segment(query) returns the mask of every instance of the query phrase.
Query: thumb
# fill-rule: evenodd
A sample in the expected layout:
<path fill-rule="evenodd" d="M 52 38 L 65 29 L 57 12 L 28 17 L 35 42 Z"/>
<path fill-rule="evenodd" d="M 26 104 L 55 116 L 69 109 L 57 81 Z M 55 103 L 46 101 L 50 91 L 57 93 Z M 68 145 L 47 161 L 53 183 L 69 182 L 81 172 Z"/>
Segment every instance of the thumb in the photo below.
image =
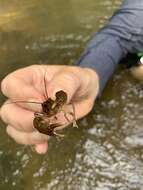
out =
<path fill-rule="evenodd" d="M 67 98 L 67 103 L 69 103 L 77 90 L 80 86 L 80 79 L 75 72 L 74 72 L 69 69 L 67 70 L 65 70 L 61 71 L 53 77 L 51 81 L 49 82 L 48 87 L 48 93 L 49 97 L 52 97 L 50 98 L 55 99 L 55 96 L 56 92 L 62 90 L 67 93 L 68 97 Z"/>

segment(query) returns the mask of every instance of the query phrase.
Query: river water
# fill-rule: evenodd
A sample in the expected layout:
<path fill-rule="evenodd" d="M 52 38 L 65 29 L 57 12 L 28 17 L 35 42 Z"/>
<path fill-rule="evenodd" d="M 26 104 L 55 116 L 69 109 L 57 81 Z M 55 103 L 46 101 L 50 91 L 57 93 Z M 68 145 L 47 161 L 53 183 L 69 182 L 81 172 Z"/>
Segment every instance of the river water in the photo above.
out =
<path fill-rule="evenodd" d="M 142 84 L 131 77 L 130 72 L 119 67 L 113 77 L 109 82 L 100 99 L 96 101 L 93 111 L 86 117 L 79 121 L 79 129 L 69 128 L 65 130 L 65 138 L 61 141 L 52 138 L 49 143 L 49 150 L 47 154 L 43 156 L 38 155 L 32 151 L 29 147 L 18 145 L 5 134 L 5 124 L 0 123 L 0 190 L 99 190 L 143 190 L 143 100 L 143 91 Z M 59 0 L 50 1 L 46 0 L 37 1 L 39 0 L 20 1 L 16 0 L 0 0 L 0 77 L 1 79 L 8 73 L 18 68 L 33 64 L 66 64 L 70 65 L 74 64 L 82 52 L 85 45 L 90 38 L 98 29 L 102 27 L 107 20 L 120 5 L 121 1 L 117 0 Z M 0 101 L 2 103 L 5 97 L 1 96 Z"/>

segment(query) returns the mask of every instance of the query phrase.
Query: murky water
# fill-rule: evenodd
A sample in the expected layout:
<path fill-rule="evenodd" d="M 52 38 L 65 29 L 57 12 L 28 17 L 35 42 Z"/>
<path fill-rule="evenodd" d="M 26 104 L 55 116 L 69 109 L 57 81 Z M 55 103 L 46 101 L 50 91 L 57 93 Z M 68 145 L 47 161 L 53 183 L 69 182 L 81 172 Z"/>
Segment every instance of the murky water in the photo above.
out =
<path fill-rule="evenodd" d="M 119 69 L 107 86 L 100 100 L 97 101 L 91 114 L 90 114 L 79 122 L 79 129 L 75 129 L 69 128 L 65 130 L 66 137 L 60 143 L 53 139 L 49 142 L 49 151 L 45 156 L 40 156 L 33 152 L 27 147 L 18 145 L 9 138 L 5 132 L 5 125 L 1 123 L 0 134 L 0 190 L 90 190 L 94 189 L 99 190 L 139 190 L 143 188 L 143 117 L 143 91 L 142 84 L 134 80 L 126 70 Z M 111 14 L 119 5 L 121 1 L 115 0 L 87 0 L 52 0 L 54 1 L 43 0 L 39 1 L 35 0 L 24 1 L 12 0 L 14 1 L 6 0 L 4 1 L 0 0 L 0 77 L 1 79 L 8 73 L 18 68 L 33 64 L 73 64 L 78 58 L 90 36 L 100 28 Z M 1 102 L 4 100 L 1 95 Z"/>

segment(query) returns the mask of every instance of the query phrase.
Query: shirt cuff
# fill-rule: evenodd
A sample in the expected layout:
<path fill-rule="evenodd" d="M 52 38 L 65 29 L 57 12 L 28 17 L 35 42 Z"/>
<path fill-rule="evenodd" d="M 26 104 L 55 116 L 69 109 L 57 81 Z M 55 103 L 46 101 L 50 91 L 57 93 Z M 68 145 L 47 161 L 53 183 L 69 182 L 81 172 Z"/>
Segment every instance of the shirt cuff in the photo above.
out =
<path fill-rule="evenodd" d="M 116 66 L 123 56 L 122 48 L 121 48 L 117 38 L 116 37 L 112 37 L 107 35 L 107 37 L 105 40 L 98 44 L 90 48 L 89 46 L 81 56 L 77 63 L 79 66 L 93 69 L 98 74 L 99 78 L 99 95 L 101 95 L 101 93 L 103 90 L 108 80 L 112 75 L 115 70 Z"/>

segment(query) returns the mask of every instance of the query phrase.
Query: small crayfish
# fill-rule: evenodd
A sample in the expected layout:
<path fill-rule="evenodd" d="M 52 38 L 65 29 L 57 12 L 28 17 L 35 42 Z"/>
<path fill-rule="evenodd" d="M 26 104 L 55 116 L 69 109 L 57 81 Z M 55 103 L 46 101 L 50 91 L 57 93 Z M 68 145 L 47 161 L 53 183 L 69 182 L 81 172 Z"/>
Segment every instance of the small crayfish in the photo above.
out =
<path fill-rule="evenodd" d="M 51 123 L 50 120 L 51 117 L 55 117 L 56 120 L 56 114 L 60 112 L 64 112 L 64 110 L 63 108 L 67 101 L 67 95 L 64 91 L 60 90 L 61 91 L 56 92 L 56 97 L 55 101 L 50 98 L 49 98 L 41 104 L 42 108 L 42 112 L 35 112 L 34 117 L 35 115 L 34 121 L 33 119 L 33 124 L 36 129 L 41 133 L 51 136 L 56 136 L 63 137 L 63 135 L 56 132 L 56 130 L 58 130 L 62 128 L 62 124 L 58 123 Z M 67 116 L 66 117 L 66 113 L 64 113 L 64 115 L 67 121 L 70 122 Z M 75 116 L 73 115 L 75 114 L 71 113 L 69 114 Z"/>

